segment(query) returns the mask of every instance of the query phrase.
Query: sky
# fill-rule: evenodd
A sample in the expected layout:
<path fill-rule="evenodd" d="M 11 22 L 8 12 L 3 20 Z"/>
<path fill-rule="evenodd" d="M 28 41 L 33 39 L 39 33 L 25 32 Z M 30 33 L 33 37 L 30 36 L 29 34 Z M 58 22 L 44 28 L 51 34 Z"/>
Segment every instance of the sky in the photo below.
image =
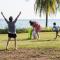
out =
<path fill-rule="evenodd" d="M 14 19 L 21 10 L 21 17 L 20 15 L 19 19 L 45 19 L 45 15 L 44 14 L 40 17 L 39 15 L 35 13 L 34 8 L 34 6 L 35 0 L 0 0 L 0 12 L 2 11 L 7 19 L 8 19 L 9 16 L 13 16 Z M 60 12 L 58 11 L 55 15 L 51 15 L 50 14 L 49 19 L 60 19 Z M 0 18 L 3 18 L 1 14 L 0 14 Z"/>

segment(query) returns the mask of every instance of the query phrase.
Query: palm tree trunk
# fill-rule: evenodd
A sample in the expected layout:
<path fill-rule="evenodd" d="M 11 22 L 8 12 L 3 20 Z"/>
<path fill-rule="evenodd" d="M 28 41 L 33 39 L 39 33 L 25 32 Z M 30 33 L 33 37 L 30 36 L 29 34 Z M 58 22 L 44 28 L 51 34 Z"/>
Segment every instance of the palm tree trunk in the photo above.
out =
<path fill-rule="evenodd" d="M 48 27 L 48 12 L 46 12 L 46 27 Z"/>
<path fill-rule="evenodd" d="M 46 9 L 46 29 L 48 26 L 48 2 L 47 0 Z"/>

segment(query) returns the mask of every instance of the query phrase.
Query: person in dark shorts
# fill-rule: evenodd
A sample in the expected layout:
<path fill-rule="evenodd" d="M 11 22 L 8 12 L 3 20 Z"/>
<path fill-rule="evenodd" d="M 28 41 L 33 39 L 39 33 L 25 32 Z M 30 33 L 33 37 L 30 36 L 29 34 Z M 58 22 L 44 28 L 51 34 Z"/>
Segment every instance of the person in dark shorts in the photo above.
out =
<path fill-rule="evenodd" d="M 54 22 L 53 25 L 53 31 L 56 32 L 56 37 L 53 39 L 55 39 L 59 36 L 60 38 L 60 35 L 58 35 L 59 31 L 59 27 L 55 25 L 57 24 Z"/>
<path fill-rule="evenodd" d="M 11 39 L 12 38 L 14 38 L 15 44 L 15 50 L 16 48 L 16 39 L 17 35 L 16 34 L 16 29 L 15 24 L 19 16 L 20 16 L 21 12 L 20 11 L 17 17 L 16 17 L 14 21 L 13 22 L 13 17 L 11 16 L 9 17 L 9 21 L 6 19 L 2 11 L 1 14 L 4 18 L 8 25 L 8 39 L 6 49 L 7 49 L 9 42 Z"/>

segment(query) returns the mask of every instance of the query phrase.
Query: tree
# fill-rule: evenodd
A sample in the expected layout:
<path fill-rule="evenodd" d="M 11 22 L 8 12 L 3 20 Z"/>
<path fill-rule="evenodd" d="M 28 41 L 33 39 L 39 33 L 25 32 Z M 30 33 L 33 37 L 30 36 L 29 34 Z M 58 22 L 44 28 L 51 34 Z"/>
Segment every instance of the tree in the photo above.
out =
<path fill-rule="evenodd" d="M 42 12 L 46 14 L 46 28 L 48 25 L 48 16 L 51 12 L 52 13 L 54 14 L 59 6 L 60 4 L 60 0 L 36 0 L 35 3 L 34 8 L 37 14 L 37 11 L 40 15 L 40 17 Z"/>

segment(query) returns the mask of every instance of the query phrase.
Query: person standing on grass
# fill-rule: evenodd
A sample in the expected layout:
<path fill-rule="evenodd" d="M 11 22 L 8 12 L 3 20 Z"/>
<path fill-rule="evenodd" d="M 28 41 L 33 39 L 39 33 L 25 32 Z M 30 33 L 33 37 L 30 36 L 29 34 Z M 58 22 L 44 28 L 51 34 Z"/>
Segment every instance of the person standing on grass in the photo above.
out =
<path fill-rule="evenodd" d="M 7 49 L 9 42 L 11 39 L 12 38 L 14 38 L 15 44 L 15 50 L 16 48 L 16 37 L 17 37 L 16 33 L 16 29 L 15 24 L 17 20 L 21 13 L 20 11 L 19 13 L 13 22 L 13 17 L 11 16 L 9 17 L 9 21 L 6 19 L 2 11 L 1 14 L 7 23 L 8 25 L 8 39 L 6 49 Z"/>
<path fill-rule="evenodd" d="M 57 24 L 54 22 L 53 25 L 53 31 L 56 32 L 56 37 L 53 39 L 55 39 L 59 36 L 60 38 L 60 35 L 58 35 L 59 31 L 59 27 L 55 25 Z"/>
<path fill-rule="evenodd" d="M 41 26 L 36 22 L 30 20 L 29 22 L 32 27 L 32 35 L 35 40 L 37 37 L 38 37 L 39 39 L 39 35 L 38 32 L 40 32 L 41 28 Z M 36 34 L 38 36 L 36 37 Z"/>

